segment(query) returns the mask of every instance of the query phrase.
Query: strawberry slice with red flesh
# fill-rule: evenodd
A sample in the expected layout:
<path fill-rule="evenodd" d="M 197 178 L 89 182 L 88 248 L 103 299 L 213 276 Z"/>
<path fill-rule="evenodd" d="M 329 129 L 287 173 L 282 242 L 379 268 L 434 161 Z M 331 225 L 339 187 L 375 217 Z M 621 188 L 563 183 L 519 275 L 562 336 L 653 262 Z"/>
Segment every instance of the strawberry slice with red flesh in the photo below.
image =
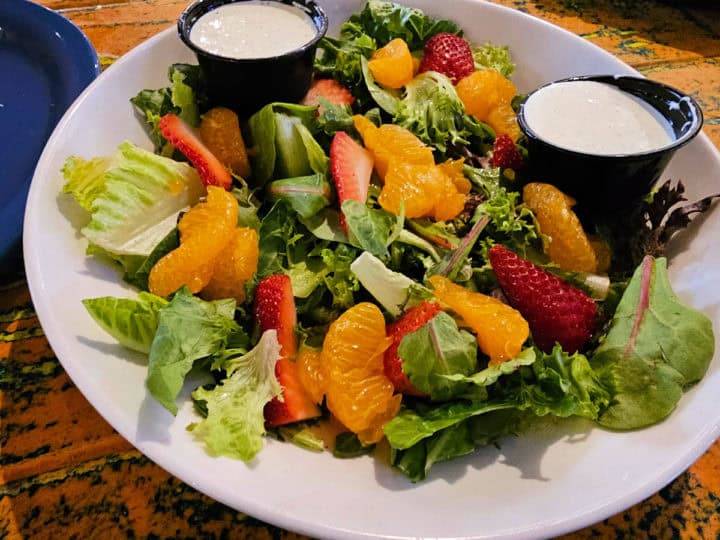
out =
<path fill-rule="evenodd" d="M 374 164 L 374 160 L 369 152 L 344 132 L 338 131 L 334 135 L 330 148 L 330 169 L 335 185 L 340 207 L 347 200 L 353 200 L 363 203 L 367 200 L 369 186 Z M 341 215 L 341 224 L 347 234 L 347 227 L 344 215 Z"/>
<path fill-rule="evenodd" d="M 519 150 L 512 139 L 508 134 L 502 134 L 496 138 L 494 142 L 493 153 L 491 161 L 491 166 L 518 171 L 524 167 L 524 160 Z"/>
<path fill-rule="evenodd" d="M 474 61 L 469 43 L 461 37 L 450 33 L 439 33 L 428 40 L 425 45 L 422 60 L 418 72 L 434 71 L 444 74 L 455 83 L 474 72 Z"/>
<path fill-rule="evenodd" d="M 289 275 L 272 275 L 260 281 L 256 290 L 254 312 L 261 331 L 276 329 L 282 357 L 276 363 L 275 372 L 282 389 L 282 400 L 276 397 L 263 408 L 267 427 L 273 427 L 320 416 L 321 411 L 307 394 L 300 381 L 296 364 L 289 358 L 296 354 L 297 342 L 294 329 L 297 321 L 295 305 Z"/>
<path fill-rule="evenodd" d="M 227 190 L 231 189 L 232 183 L 232 178 L 228 170 L 212 153 L 202 142 L 190 126 L 175 114 L 166 114 L 160 119 L 158 127 L 162 135 L 178 150 L 185 155 L 199 173 L 201 179 L 205 186 L 212 185 L 221 187 Z"/>
<path fill-rule="evenodd" d="M 581 290 L 571 285 L 500 245 L 494 245 L 489 252 L 489 259 L 499 283 L 511 306 L 518 310 L 528 322 L 536 345 L 542 350 L 549 353 L 557 341 L 565 351 L 573 353 L 579 350 L 589 341 L 595 328 L 597 309 L 595 302 Z"/>
<path fill-rule="evenodd" d="M 419 329 L 442 310 L 440 305 L 433 302 L 425 301 L 421 304 L 409 309 L 396 321 L 388 326 L 386 332 L 393 341 L 384 354 L 384 373 L 393 384 L 396 391 L 406 394 L 418 396 L 425 395 L 414 386 L 402 369 L 403 360 L 398 356 L 398 349 L 404 336 Z"/>
<path fill-rule="evenodd" d="M 332 79 L 316 79 L 313 83 L 301 103 L 308 106 L 315 106 L 320 105 L 320 97 L 335 105 L 342 106 L 349 106 L 353 104 L 355 99 L 349 90 L 336 80 Z M 322 114 L 322 106 L 318 110 L 318 114 Z"/>

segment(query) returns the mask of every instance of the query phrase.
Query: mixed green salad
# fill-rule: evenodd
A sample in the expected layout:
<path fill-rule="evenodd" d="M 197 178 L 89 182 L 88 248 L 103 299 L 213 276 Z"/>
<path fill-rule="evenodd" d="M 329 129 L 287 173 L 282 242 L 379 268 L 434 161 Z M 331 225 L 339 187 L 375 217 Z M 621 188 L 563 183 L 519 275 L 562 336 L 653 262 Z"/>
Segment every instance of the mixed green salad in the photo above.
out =
<path fill-rule="evenodd" d="M 205 299 L 185 285 L 165 297 L 151 293 L 148 281 L 155 264 L 182 244 L 177 219 L 204 199 L 207 189 L 193 164 L 162 133 L 161 118 L 173 114 L 194 127 L 214 105 L 206 94 L 198 65 L 170 65 L 167 88 L 142 90 L 128 105 L 146 125 L 155 152 L 144 150 L 132 142 L 122 142 L 114 155 L 90 158 L 69 157 L 63 169 L 64 189 L 88 214 L 81 232 L 88 242 L 87 254 L 117 265 L 122 278 L 138 290 L 136 298 L 87 298 L 83 303 L 96 322 L 124 346 L 148 355 L 147 389 L 172 415 L 178 411 L 176 400 L 190 372 L 206 374 L 208 383 L 193 391 L 198 419 L 188 428 L 210 454 L 253 460 L 269 435 L 319 452 L 329 446 L 315 427 L 335 415 L 321 396 L 316 417 L 270 426 L 264 412 L 271 401 L 282 401 L 283 386 L 274 369 L 282 353 L 277 331 L 260 328 L 254 307 L 257 285 L 270 276 L 287 275 L 292 285 L 298 347 L 320 351 L 334 322 L 359 303 L 375 304 L 389 327 L 412 308 L 434 301 L 443 309 L 400 338 L 397 354 L 415 392 L 398 392 L 399 410 L 381 426 L 383 439 L 371 442 L 341 425 L 330 447 L 337 457 L 353 457 L 389 444 L 391 464 L 414 482 L 424 478 L 433 464 L 469 454 L 479 447 L 522 432 L 537 418 L 581 416 L 611 430 L 637 429 L 660 421 L 672 412 L 685 390 L 702 379 L 715 352 L 711 320 L 675 297 L 668 279 L 664 251 L 672 236 L 712 204 L 712 197 L 688 205 L 681 184 L 667 182 L 646 196 L 631 213 L 582 224 L 607 246 L 611 263 L 605 271 L 589 272 L 565 270 L 547 255 L 548 238 L 522 196 L 524 185 L 537 179 L 492 161 L 498 134 L 491 124 L 468 113 L 450 77 L 431 70 L 415 75 L 403 88 L 390 88 L 376 81 L 367 65 L 378 50 L 400 37 L 418 62 L 429 40 L 440 34 L 464 35 L 457 23 L 430 17 L 416 9 L 378 0 L 371 0 L 342 26 L 338 37 L 321 40 L 315 66 L 317 78 L 337 80 L 353 97 L 350 106 L 319 97 L 319 104 L 272 103 L 241 121 L 252 172 L 242 177 L 234 173 L 229 191 L 238 203 L 237 225 L 257 233 L 257 267 L 240 298 Z M 470 292 L 508 300 L 491 261 L 493 247 L 500 246 L 591 298 L 596 310 L 591 338 L 576 350 L 538 346 L 531 332 L 518 353 L 497 363 L 483 349 L 472 324 L 434 296 L 433 277 L 437 275 Z M 395 213 L 379 203 L 384 183 L 374 171 L 365 200 L 339 200 L 330 147 L 340 131 L 362 146 L 358 115 L 377 127 L 391 124 L 404 128 L 430 147 L 436 164 L 460 159 L 468 189 L 462 211 L 449 220 L 409 216 L 403 203 Z M 469 43 L 475 70 L 494 70 L 509 79 L 515 68 L 507 46 Z M 532 161 L 518 138 L 515 147 L 524 161 Z M 519 94 L 509 104 L 516 108 L 523 99 Z"/>

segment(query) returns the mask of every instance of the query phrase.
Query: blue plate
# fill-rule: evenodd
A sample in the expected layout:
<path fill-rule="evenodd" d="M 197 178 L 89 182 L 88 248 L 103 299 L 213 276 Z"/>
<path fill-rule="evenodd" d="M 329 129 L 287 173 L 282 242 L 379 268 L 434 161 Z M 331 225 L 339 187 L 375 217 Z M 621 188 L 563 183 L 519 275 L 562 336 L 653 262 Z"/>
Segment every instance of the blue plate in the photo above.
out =
<path fill-rule="evenodd" d="M 21 258 L 22 225 L 27 194 L 37 161 L 48 138 L 59 119 L 78 95 L 100 72 L 97 55 L 87 38 L 75 25 L 59 14 L 41 6 L 25 0 L 0 0 L 0 163 L 2 167 L 0 174 L 0 275 L 14 272 Z"/>

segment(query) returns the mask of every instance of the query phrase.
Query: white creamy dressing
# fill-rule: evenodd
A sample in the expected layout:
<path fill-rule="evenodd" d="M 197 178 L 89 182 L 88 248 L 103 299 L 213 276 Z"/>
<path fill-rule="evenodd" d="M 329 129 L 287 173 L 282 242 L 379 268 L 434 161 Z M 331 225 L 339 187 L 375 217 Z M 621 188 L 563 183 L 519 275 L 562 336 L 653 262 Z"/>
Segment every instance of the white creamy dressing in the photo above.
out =
<path fill-rule="evenodd" d="M 539 138 L 565 149 L 597 155 L 630 154 L 655 150 L 671 143 L 675 138 L 669 124 L 655 108 L 636 97 L 611 85 L 593 81 L 567 81 L 549 85 L 535 92 L 525 103 L 524 112 L 526 122 Z"/>
<path fill-rule="evenodd" d="M 189 37 L 194 44 L 206 51 L 220 56 L 237 59 L 269 58 L 280 55 L 301 47 L 313 39 L 317 31 L 309 15 L 295 7 L 274 1 L 244 1 L 222 5 L 201 16 L 192 26 Z"/>

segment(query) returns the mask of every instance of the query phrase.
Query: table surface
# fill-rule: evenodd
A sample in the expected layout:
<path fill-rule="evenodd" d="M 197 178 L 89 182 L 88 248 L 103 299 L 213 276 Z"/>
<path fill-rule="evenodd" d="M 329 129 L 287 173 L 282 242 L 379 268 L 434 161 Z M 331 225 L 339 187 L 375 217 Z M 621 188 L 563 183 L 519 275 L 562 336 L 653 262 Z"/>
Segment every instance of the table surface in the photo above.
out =
<path fill-rule="evenodd" d="M 117 538 L 138 537 L 171 538 L 302 538 L 231 509 L 194 490 L 155 465 L 117 434 L 95 411 L 75 387 L 58 362 L 39 325 L 25 281 L 21 276 L 0 283 L 0 538 Z M 498 0 L 503 4 L 553 22 L 608 50 L 649 77 L 693 94 L 705 112 L 705 132 L 720 148 L 720 7 L 711 7 L 716 2 L 662 2 L 650 0 Z M 622 513 L 565 537 L 720 539 L 720 441 L 716 442 L 690 469 L 653 496 Z M 188 0 L 42 0 L 43 5 L 59 11 L 80 26 L 92 42 L 105 64 L 172 24 Z"/>

